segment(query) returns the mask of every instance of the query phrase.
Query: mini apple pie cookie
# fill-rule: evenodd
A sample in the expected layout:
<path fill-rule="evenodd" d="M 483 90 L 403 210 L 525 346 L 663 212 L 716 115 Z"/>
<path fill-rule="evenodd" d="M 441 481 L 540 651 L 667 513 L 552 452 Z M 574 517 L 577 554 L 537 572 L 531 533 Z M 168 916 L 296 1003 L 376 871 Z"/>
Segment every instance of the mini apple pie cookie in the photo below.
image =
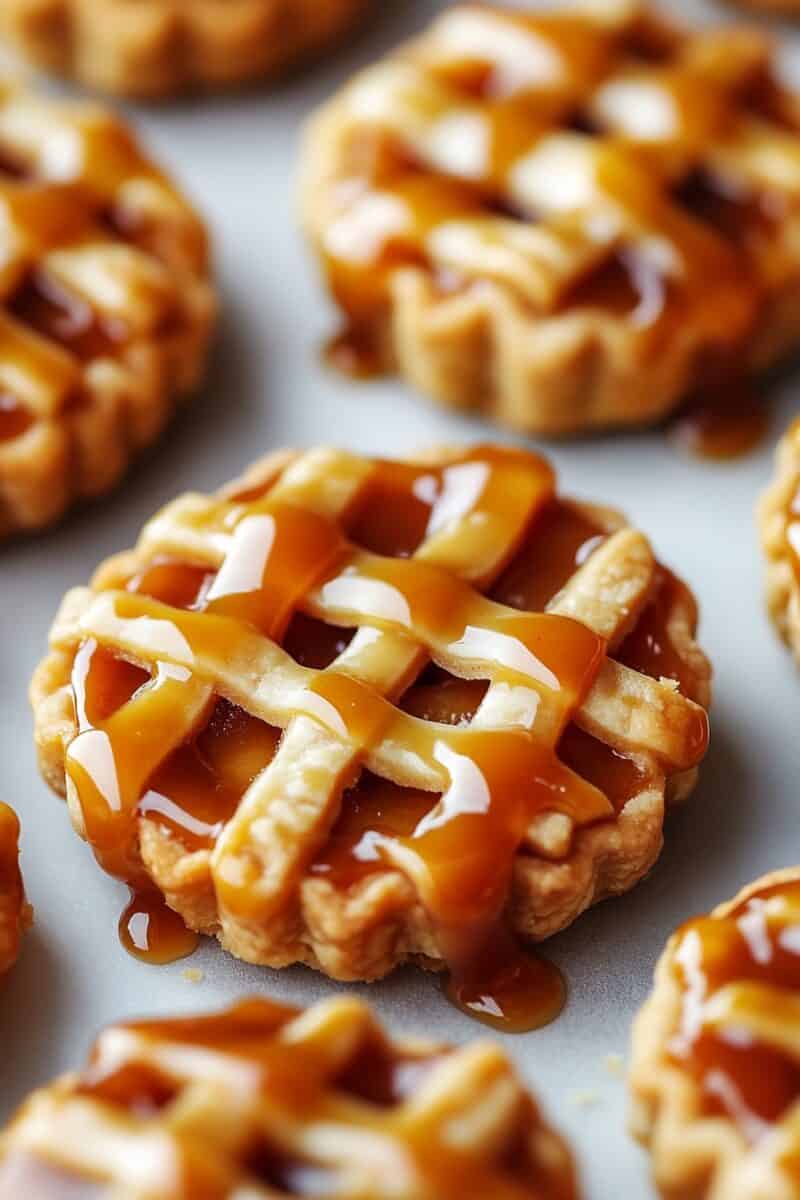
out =
<path fill-rule="evenodd" d="M 224 88 L 280 73 L 304 58 L 320 52 L 348 30 L 367 6 L 368 0 L 131 0 L 3 0 L 0 16 L 0 30 L 37 64 L 100 90 L 118 95 L 148 99 L 164 98 L 193 88 L 212 89 Z"/>
<path fill-rule="evenodd" d="M 19 823 L 14 811 L 0 802 L 0 977 L 13 966 L 18 956 L 22 935 L 31 923 L 31 910 L 26 901 L 19 863 Z"/>
<path fill-rule="evenodd" d="M 137 888 L 156 888 L 193 929 L 213 934 L 239 958 L 278 967 L 301 960 L 343 980 L 376 978 L 408 958 L 457 970 L 468 993 L 470 970 L 500 953 L 503 921 L 524 937 L 540 939 L 567 925 L 592 902 L 634 886 L 660 853 L 665 805 L 689 793 L 706 746 L 710 666 L 693 639 L 697 612 L 689 590 L 657 562 L 645 537 L 609 510 L 559 499 L 549 463 L 533 454 L 480 446 L 402 462 L 369 460 L 333 450 L 273 454 L 215 497 L 190 493 L 169 505 L 146 526 L 136 549 L 106 561 L 90 586 L 67 593 L 52 630 L 50 653 L 35 673 L 32 692 L 42 773 L 56 790 L 67 794 L 73 822 L 106 870 Z"/>
<path fill-rule="evenodd" d="M 0 537 L 53 523 L 75 501 L 104 493 L 117 482 L 134 454 L 157 437 L 180 397 L 196 383 L 203 367 L 214 312 L 204 227 L 186 201 L 143 153 L 130 132 L 111 112 L 93 106 L 40 99 L 0 80 L 0 221 L 4 251 L 0 268 Z"/>
<path fill-rule="evenodd" d="M 578 1200 L 576 1176 L 568 1146 L 546 1125 L 501 1048 L 487 1041 L 456 1049 L 416 1039 L 390 1041 L 362 1002 L 340 997 L 301 1011 L 253 998 L 217 1015 L 117 1025 L 102 1032 L 84 1069 L 32 1094 L 0 1138 L 0 1194 L 34 1200 L 84 1196 L 133 1200 L 197 1200 L 201 1196 L 266 1200 L 283 1196 L 400 1200 L 451 1200 L 456 1196 L 503 1200 Z"/>
<path fill-rule="evenodd" d="M 764 367 L 796 344 L 800 335 L 800 256 L 797 245 L 800 186 L 800 106 L 771 77 L 770 44 L 756 33 L 733 30 L 687 34 L 666 27 L 634 3 L 621 1 L 533 15 L 470 4 L 450 7 L 424 35 L 356 78 L 313 119 L 307 138 L 302 199 L 304 223 L 347 325 L 332 347 L 333 358 L 352 370 L 394 368 L 446 406 L 477 410 L 520 429 L 550 435 L 657 421 L 702 387 L 719 392 L 719 373 Z"/>
<path fill-rule="evenodd" d="M 800 867 L 772 872 L 708 915 L 689 922 L 672 937 L 656 969 L 655 986 L 634 1027 L 632 1080 L 634 1131 L 651 1147 L 656 1181 L 664 1197 L 725 1200 L 796 1200 L 800 1172 Z"/>
<path fill-rule="evenodd" d="M 766 594 L 769 613 L 779 632 L 793 650 L 800 662 L 800 420 L 795 420 L 778 444 L 775 477 L 761 499 L 758 512 L 762 542 L 767 561 Z"/>

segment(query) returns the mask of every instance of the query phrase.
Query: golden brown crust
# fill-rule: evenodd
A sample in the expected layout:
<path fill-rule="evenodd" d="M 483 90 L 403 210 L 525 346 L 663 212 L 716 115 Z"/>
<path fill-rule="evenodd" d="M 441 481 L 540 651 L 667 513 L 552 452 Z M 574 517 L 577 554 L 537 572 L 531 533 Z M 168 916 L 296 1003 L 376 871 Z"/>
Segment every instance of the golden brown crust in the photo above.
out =
<path fill-rule="evenodd" d="M 781 1167 L 782 1156 L 791 1148 L 796 1155 L 796 1131 L 779 1127 L 752 1147 L 738 1127 L 727 1115 L 708 1115 L 699 1083 L 667 1049 L 680 1024 L 685 992 L 674 966 L 680 935 L 674 933 L 656 967 L 653 991 L 634 1022 L 632 1038 L 632 1063 L 630 1075 L 632 1133 L 650 1148 L 654 1178 L 661 1194 L 669 1200 L 795 1200 L 796 1188 Z M 800 881 L 800 868 L 788 868 L 768 874 L 743 888 L 737 896 L 713 909 L 712 918 L 723 919 L 757 893 L 783 883 Z"/>
<path fill-rule="evenodd" d="M 158 436 L 182 397 L 196 386 L 203 369 L 215 312 L 204 227 L 188 203 L 142 152 L 127 127 L 102 107 L 40 99 L 4 82 L 0 87 L 0 218 L 7 229 L 8 248 L 0 275 L 0 537 L 53 524 L 73 502 L 105 493 L 117 483 L 133 457 Z"/>
<path fill-rule="evenodd" d="M 19 823 L 14 813 L 7 805 L 0 803 L 0 977 L 14 965 L 18 957 L 22 936 L 32 923 L 32 909 L 26 901 L 18 858 Z"/>
<path fill-rule="evenodd" d="M 797 555 L 790 542 L 791 530 L 796 523 L 795 503 L 800 486 L 800 422 L 794 422 L 781 439 L 776 450 L 776 467 L 773 480 L 761 498 L 758 508 L 758 519 L 762 545 L 767 560 L 766 581 L 766 598 L 769 614 L 781 636 L 793 650 L 796 658 L 800 663 L 800 582 L 798 578 Z"/>
<path fill-rule="evenodd" d="M 578 1200 L 578 1181 L 568 1146 L 546 1123 L 500 1046 L 487 1041 L 456 1049 L 415 1038 L 390 1041 L 364 1003 L 340 996 L 300 1012 L 259 999 L 246 1000 L 221 1015 L 113 1026 L 100 1035 L 85 1071 L 62 1078 L 32 1094 L 0 1137 L 0 1191 L 32 1199 L 53 1193 L 44 1184 L 91 1182 L 92 1195 L 140 1200 L 195 1200 L 200 1195 L 223 1194 L 257 1199 L 308 1193 L 301 1180 L 311 1178 L 324 1194 L 375 1200 L 449 1200 L 468 1186 L 485 1200 Z M 125 1076 L 138 1081 L 135 1095 L 126 1091 Z"/>
<path fill-rule="evenodd" d="M 524 852 L 516 860 L 511 907 L 512 923 L 524 936 L 540 940 L 569 924 L 589 905 L 630 888 L 650 869 L 661 848 L 665 806 L 689 795 L 698 774 L 679 732 L 696 710 L 669 680 L 657 684 L 634 672 L 625 673 L 626 699 L 614 695 L 626 669 L 612 662 L 581 710 L 579 724 L 637 766 L 638 786 L 616 818 L 580 829 L 555 814 L 543 817 L 529 832 Z M 320 875 L 304 874 L 294 898 L 262 927 L 219 912 L 211 851 L 203 849 L 188 853 L 173 833 L 155 820 L 140 818 L 138 851 L 149 875 L 191 928 L 214 935 L 237 957 L 277 967 L 301 960 L 341 980 L 379 977 L 410 957 L 437 968 L 443 966 L 433 926 L 410 879 L 388 866 L 345 888 Z M 52 649 L 35 672 L 31 689 L 40 766 L 46 781 L 62 795 L 66 792 L 64 755 L 77 730 L 70 676 L 80 633 L 75 633 L 96 591 L 115 586 L 152 558 L 156 541 L 178 538 L 169 509 L 151 524 L 138 549 L 108 560 L 94 576 L 92 593 L 81 589 L 67 597 L 53 631 Z M 652 592 L 656 564 L 646 540 L 611 511 L 588 505 L 574 506 L 611 535 L 548 607 L 601 628 L 611 637 L 611 653 L 637 622 Z M 690 593 L 678 589 L 671 603 L 666 624 L 679 659 L 692 670 L 697 689 L 692 699 L 705 708 L 710 700 L 710 665 L 694 639 L 697 615 Z M 271 482 L 290 464 L 301 463 L 295 474 L 336 463 L 335 452 L 317 452 L 300 459 L 286 451 L 263 459 L 221 494 L 233 497 Z M 69 796 L 72 821 L 83 834 L 82 812 L 73 791 Z M 451 449 L 424 456 L 431 466 L 452 461 Z M 228 697 L 236 703 L 250 704 L 239 692 Z M 273 714 L 269 723 L 283 725 L 285 717 Z"/>
<path fill-rule="evenodd" d="M 318 53 L 349 29 L 367 5 L 367 0 L 138 0 L 134 5 L 127 0 L 5 0 L 0 13 L 0 28 L 29 57 L 44 68 L 76 79 L 95 90 L 135 98 L 160 100 L 191 89 L 221 89 L 280 74 L 304 58 Z"/>
<path fill-rule="evenodd" d="M 770 45 L 756 34 L 739 31 L 682 34 L 665 27 L 639 3 L 578 4 L 575 22 L 552 13 L 526 15 L 469 4 L 452 6 L 419 38 L 358 76 L 312 118 L 306 140 L 301 196 L 304 226 L 346 320 L 347 347 L 369 346 L 368 359 L 404 375 L 416 388 L 448 407 L 474 410 L 521 430 L 557 437 L 599 427 L 651 424 L 674 411 L 716 357 L 762 369 L 797 343 L 799 278 L 793 200 L 797 185 L 797 102 L 770 82 Z"/>

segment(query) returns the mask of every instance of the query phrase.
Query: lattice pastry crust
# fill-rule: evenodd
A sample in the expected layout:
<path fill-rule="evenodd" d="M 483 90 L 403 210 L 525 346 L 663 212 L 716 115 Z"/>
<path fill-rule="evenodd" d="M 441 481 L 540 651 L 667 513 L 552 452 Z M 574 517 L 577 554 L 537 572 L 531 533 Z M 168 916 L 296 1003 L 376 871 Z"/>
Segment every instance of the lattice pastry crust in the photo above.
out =
<path fill-rule="evenodd" d="M 192 88 L 221 89 L 280 73 L 306 57 L 320 52 L 348 29 L 365 9 L 368 0 L 4 0 L 0 14 L 0 29 L 34 61 L 45 68 L 75 78 L 90 87 L 113 94 L 148 99 L 165 98 Z"/>
<path fill-rule="evenodd" d="M 794 421 L 777 446 L 775 477 L 759 502 L 758 514 L 762 545 L 767 559 L 766 596 L 769 613 L 779 632 L 791 647 L 796 657 L 800 662 L 800 421 Z"/>
<path fill-rule="evenodd" d="M 0 537 L 52 524 L 72 502 L 106 492 L 117 482 L 134 454 L 157 437 L 180 398 L 196 384 L 203 368 L 215 307 L 209 280 L 205 228 L 184 198 L 142 152 L 129 130 L 111 112 L 95 106 L 44 100 L 0 81 L 0 224 L 5 248 L 0 273 Z"/>
<path fill-rule="evenodd" d="M 389 1041 L 364 1003 L 339 997 L 301 1012 L 254 998 L 216 1016 L 113 1026 L 101 1034 L 85 1069 L 33 1094 L 0 1139 L 0 1191 L 36 1200 L 56 1194 L 56 1186 L 92 1181 L 99 1200 L 194 1200 L 201 1195 L 271 1200 L 287 1196 L 333 1195 L 356 1200 L 448 1200 L 457 1195 L 478 1195 L 484 1200 L 577 1200 L 578 1189 L 569 1149 L 545 1123 L 502 1049 L 489 1041 L 455 1049 L 416 1039 Z"/>
<path fill-rule="evenodd" d="M 18 956 L 22 936 L 32 921 L 32 911 L 26 900 L 19 865 L 19 853 L 18 844 L 20 828 L 16 814 L 6 805 L 0 802 L 0 977 L 13 966 Z"/>
<path fill-rule="evenodd" d="M 459 923 L 458 888 L 505 905 L 516 931 L 538 940 L 569 924 L 589 904 L 634 886 L 660 853 L 665 805 L 689 794 L 705 747 L 711 667 L 694 641 L 696 611 L 690 592 L 658 565 L 646 539 L 610 510 L 556 499 L 550 466 L 538 456 L 482 446 L 473 451 L 441 450 L 412 462 L 382 463 L 331 450 L 272 454 L 215 497 L 187 496 L 172 503 L 146 527 L 135 550 L 105 562 L 89 588 L 68 592 L 52 630 L 51 651 L 35 673 L 31 692 L 42 773 L 57 792 L 67 792 L 74 827 L 94 842 L 122 841 L 99 859 L 116 874 L 142 869 L 192 928 L 213 934 L 236 956 L 277 967 L 302 960 L 340 979 L 379 977 L 407 958 L 442 966 L 441 928 Z M 191 792 L 171 769 L 155 783 L 144 778 L 204 726 L 214 694 L 285 733 L 253 768 L 208 841 L 186 843 L 186 826 L 208 832 L 220 818 L 212 800 L 188 822 L 152 796 Z M 97 648 L 145 668 L 154 683 L 95 726 L 69 681 L 81 688 Z M 164 560 L 210 571 L 192 614 L 123 589 L 164 590 Z M 108 827 L 93 739 L 104 762 L 109 739 L 132 814 L 129 825 Z M 202 744 L 216 765 L 236 738 L 252 737 L 226 712 Z M 248 613 L 264 629 L 279 612 L 277 642 L 247 624 L 236 592 L 264 568 L 257 607 Z M 460 841 L 458 855 L 417 836 L 440 825 Z M 333 626 L 351 630 L 321 658 L 313 648 Z M 174 579 L 168 593 L 175 603 L 192 603 L 198 583 L 179 597 Z M 485 824 L 460 825 L 462 810 L 487 814 Z M 466 864 L 451 880 L 437 854 Z M 410 503 L 418 529 L 412 544 L 404 541 Z M 129 735 L 138 761 L 127 779 Z M 651 676 L 634 668 L 647 658 Z"/>
<path fill-rule="evenodd" d="M 305 227 L 348 325 L 336 356 L 402 372 L 415 387 L 449 407 L 477 410 L 520 429 L 552 436 L 600 426 L 639 425 L 659 420 L 721 371 L 765 367 L 798 342 L 800 263 L 797 250 L 800 148 L 797 100 L 771 78 L 771 44 L 757 33 L 731 29 L 690 34 L 667 28 L 638 3 L 579 4 L 576 11 L 531 14 L 467 4 L 450 7 L 424 35 L 359 75 L 313 117 L 307 134 L 301 199 Z"/>
<path fill-rule="evenodd" d="M 682 1046 L 707 1033 L 727 1041 L 732 1064 L 755 1089 L 784 1088 L 786 1075 L 797 1080 L 800 965 L 797 953 L 800 924 L 800 868 L 775 871 L 744 888 L 735 898 L 673 935 L 656 968 L 654 989 L 634 1024 L 631 1078 L 633 1130 L 651 1149 L 655 1179 L 664 1197 L 699 1200 L 795 1200 L 797 1193 L 796 1165 L 800 1140 L 796 1086 L 789 1084 L 786 1107 L 769 1120 L 753 1112 L 735 1077 L 707 1069 L 703 1083 L 692 1065 L 695 1049 L 686 1057 Z M 718 984 L 688 1004 L 686 979 L 696 980 L 707 958 L 722 973 Z M 744 970 L 724 966 L 732 947 L 750 957 Z M 698 935 L 706 940 L 706 959 L 698 949 Z M 791 973 L 784 962 L 774 966 L 779 957 L 793 960 Z M 709 1107 L 709 1092 L 717 1101 Z"/>

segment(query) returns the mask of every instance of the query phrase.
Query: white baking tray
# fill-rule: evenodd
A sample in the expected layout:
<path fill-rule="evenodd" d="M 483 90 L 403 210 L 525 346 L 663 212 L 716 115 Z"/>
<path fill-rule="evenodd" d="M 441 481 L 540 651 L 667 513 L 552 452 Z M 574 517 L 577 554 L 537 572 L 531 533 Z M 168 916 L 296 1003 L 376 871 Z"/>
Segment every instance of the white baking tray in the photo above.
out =
<path fill-rule="evenodd" d="M 0 990 L 0 1118 L 31 1088 L 81 1060 L 98 1028 L 120 1017 L 211 1009 L 257 991 L 302 1004 L 333 993 L 337 985 L 303 967 L 280 972 L 243 966 L 209 942 L 190 961 L 205 974 L 197 985 L 183 979 L 186 962 L 158 968 L 136 962 L 122 950 L 115 929 L 125 890 L 103 875 L 69 826 L 66 810 L 37 776 L 26 690 L 31 672 L 45 649 L 48 627 L 64 589 L 85 582 L 99 559 L 132 543 L 143 521 L 159 506 L 184 488 L 210 489 L 237 473 L 250 460 L 275 446 L 332 443 L 379 454 L 401 453 L 438 440 L 485 440 L 493 430 L 476 421 L 444 415 L 396 380 L 351 383 L 324 368 L 318 350 L 334 319 L 296 225 L 293 184 L 301 123 L 308 112 L 354 70 L 426 22 L 443 3 L 377 3 L 375 25 L 333 58 L 273 90 L 131 111 L 132 119 L 197 200 L 214 230 L 224 317 L 210 377 L 202 393 L 116 493 L 45 535 L 0 550 L 0 795 L 22 815 L 24 870 L 37 919 L 19 965 Z M 625 1083 L 609 1068 L 608 1055 L 627 1055 L 630 1020 L 648 991 L 654 962 L 671 928 L 764 871 L 800 860 L 797 714 L 800 703 L 800 676 L 768 625 L 762 601 L 762 568 L 752 516 L 754 500 L 770 474 L 772 445 L 798 403 L 798 379 L 787 372 L 775 388 L 771 436 L 757 453 L 725 465 L 691 461 L 658 433 L 592 439 L 550 448 L 566 491 L 623 507 L 650 536 L 661 556 L 691 582 L 702 604 L 702 641 L 717 668 L 712 743 L 697 792 L 668 823 L 664 854 L 650 878 L 625 898 L 604 903 L 547 946 L 570 982 L 569 1006 L 555 1023 L 539 1032 L 503 1038 L 506 1047 L 578 1154 L 588 1196 L 595 1200 L 650 1197 L 646 1158 L 625 1133 Z M 487 1032 L 445 1003 L 433 978 L 409 969 L 380 984 L 358 987 L 391 1026 L 461 1042 Z M 675 14 L 724 18 L 728 13 L 674 0 Z M 776 25 L 791 70 L 791 35 Z M 794 49 L 800 75 L 800 37 Z"/>

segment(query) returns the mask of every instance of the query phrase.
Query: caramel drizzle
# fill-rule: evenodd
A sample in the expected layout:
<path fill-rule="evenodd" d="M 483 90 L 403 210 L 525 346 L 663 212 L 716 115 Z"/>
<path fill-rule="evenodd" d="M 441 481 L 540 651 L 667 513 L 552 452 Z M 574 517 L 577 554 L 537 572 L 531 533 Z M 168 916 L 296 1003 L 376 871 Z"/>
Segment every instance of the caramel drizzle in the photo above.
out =
<path fill-rule="evenodd" d="M 688 923 L 681 931 L 672 959 L 683 993 L 680 1027 L 668 1047 L 672 1056 L 691 1070 L 700 1085 L 704 1110 L 711 1115 L 724 1114 L 732 1120 L 749 1143 L 756 1143 L 786 1118 L 800 1098 L 798 1023 L 800 1016 L 800 881 L 791 872 L 786 880 L 755 891 L 724 915 L 704 917 Z"/>
<path fill-rule="evenodd" d="M 703 36 L 664 43 L 664 63 L 649 61 L 633 27 L 560 16 L 529 17 L 456 6 L 407 52 L 374 69 L 345 92 L 342 102 L 351 124 L 345 168 L 331 202 L 331 217 L 323 236 L 323 254 L 331 288 L 351 324 L 354 353 L 381 342 L 377 332 L 390 299 L 390 280 L 399 267 L 423 266 L 443 293 L 468 287 L 473 277 L 511 287 L 521 302 L 544 314 L 589 307 L 625 314 L 644 348 L 656 354 L 675 321 L 692 320 L 700 344 L 717 348 L 740 343 L 751 331 L 759 296 L 739 238 L 721 237 L 711 214 L 679 204 L 667 172 L 675 156 L 735 140 L 749 123 L 741 93 L 754 75 L 753 55 L 703 50 Z M 639 129 L 634 113 L 661 113 L 661 124 Z M 537 225 L 536 241 L 516 243 L 527 225 Z M 652 250 L 656 241 L 670 246 L 671 264 Z M 561 172 L 568 183 L 555 194 L 550 180 Z M 748 210 L 741 204 L 738 233 L 747 227 Z M 588 128 L 572 131 L 578 112 Z M 730 117 L 731 107 L 742 104 L 742 117 Z M 748 178 L 737 184 L 749 192 L 755 183 Z M 347 358 L 340 339 L 336 353 Z M 518 271 L 507 264 L 516 255 Z"/>
<path fill-rule="evenodd" d="M 393 866 L 409 878 L 432 919 L 443 955 L 453 966 L 465 963 L 493 938 L 509 896 L 513 861 L 536 813 L 556 810 L 580 825 L 611 817 L 615 809 L 604 794 L 560 761 L 557 745 L 606 659 L 603 639 L 575 620 L 546 612 L 519 612 L 481 594 L 468 580 L 488 589 L 517 553 L 534 518 L 550 516 L 554 478 L 536 456 L 480 448 L 437 472 L 325 454 L 304 456 L 263 494 L 220 501 L 191 496 L 177 502 L 146 529 L 140 551 L 152 561 L 138 577 L 110 577 L 76 628 L 86 639 L 76 655 L 74 676 L 79 733 L 66 752 L 67 773 L 83 811 L 86 834 L 103 868 L 135 885 L 147 880 L 137 852 L 139 815 L 177 827 L 189 847 L 212 849 L 210 863 L 222 919 L 234 918 L 268 933 L 327 844 L 348 786 L 363 767 L 392 780 L 401 746 L 405 783 L 390 807 L 396 816 L 414 787 L 420 803 L 413 821 L 365 826 L 371 862 Z M 461 724 L 444 723 L 422 707 L 417 714 L 395 706 L 431 658 L 483 689 Z M 350 526 L 368 539 L 370 506 L 391 489 L 422 500 L 410 510 L 419 536 L 397 531 L 396 558 L 362 549 L 341 532 Z M 302 667 L 280 648 L 298 614 L 325 620 L 335 646 L 338 626 L 349 630 L 325 670 Z M 220 694 L 248 709 L 243 730 L 248 768 L 224 767 L 215 733 Z M 103 647 L 149 666 L 103 700 Z M 578 522 L 560 535 L 567 577 L 597 531 Z M 200 794 L 199 810 L 175 814 L 187 788 Z M 498 728 L 494 706 L 505 712 L 512 696 L 516 724 Z M 611 764 L 599 778 L 629 788 L 629 777 Z M 258 848 L 271 825 L 278 850 L 265 859 Z M 594 757 L 574 736 L 567 745 L 581 762 Z M 702 714 L 687 714 L 697 725 L 699 755 L 706 737 Z M 301 830 L 285 810 L 287 794 L 296 798 Z M 213 787 L 206 802 L 205 762 L 213 764 Z M 286 730 L 276 752 L 271 726 Z M 500 590 L 520 587 L 513 570 Z M 560 587 L 552 570 L 543 586 Z M 169 802 L 178 777 L 178 805 Z"/>
<path fill-rule="evenodd" d="M 576 1200 L 576 1183 L 569 1155 L 545 1127 L 533 1101 L 521 1089 L 503 1052 L 487 1043 L 464 1050 L 412 1048 L 390 1043 L 361 1003 L 340 999 L 302 1013 L 255 997 L 216 1015 L 119 1025 L 106 1030 L 95 1044 L 88 1064 L 65 1095 L 50 1105 L 44 1096 L 36 1130 L 29 1126 L 24 1112 L 18 1124 L 19 1150 L 12 1139 L 6 1162 L 0 1160 L 0 1187 L 14 1179 L 26 1196 L 25 1184 L 41 1181 L 42 1195 L 60 1195 L 88 1175 L 102 1185 L 137 1186 L 152 1194 L 204 1200 L 223 1200 L 237 1190 L 262 1190 L 300 1197 L 349 1194 L 429 1196 L 479 1195 L 487 1200 Z M 475 1121 L 489 1096 L 494 1100 L 492 1122 Z M 455 1122 L 471 1128 L 468 1140 L 452 1136 Z M 228 1121 L 208 1121 L 224 1105 Z M 75 1120 L 80 1120 L 83 1136 L 70 1138 Z M 385 1187 L 386 1166 L 393 1164 L 392 1183 Z M 196 1104 L 180 1103 L 188 1090 Z"/>
<path fill-rule="evenodd" d="M 120 591 L 106 595 L 109 614 L 123 635 L 130 630 L 143 652 L 159 656 L 155 675 L 128 704 L 90 728 L 85 710 L 78 711 L 79 734 L 67 751 L 67 769 L 82 804 L 87 835 L 105 870 L 129 880 L 136 871 L 136 823 L 146 784 L 170 747 L 178 745 L 203 718 L 213 700 L 218 662 L 239 659 L 253 631 L 279 642 L 298 605 L 337 625 L 367 624 L 392 639 L 387 646 L 377 633 L 361 633 L 371 657 L 395 647 L 398 638 L 412 638 L 408 659 L 419 660 L 419 647 L 463 673 L 477 672 L 495 685 L 526 691 L 534 717 L 531 729 L 453 728 L 422 721 L 395 707 L 372 683 L 335 667 L 307 675 L 307 684 L 291 702 L 295 720 L 308 717 L 342 748 L 342 773 L 365 761 L 379 744 L 401 745 L 441 798 L 408 838 L 375 839 L 373 850 L 411 876 L 439 931 L 444 955 L 453 961 L 488 933 L 506 904 L 514 855 L 535 813 L 555 806 L 581 824 L 612 815 L 607 798 L 557 761 L 554 746 L 604 660 L 604 642 L 579 622 L 549 614 L 519 612 L 489 600 L 434 562 L 394 559 L 368 553 L 347 542 L 335 521 L 267 497 L 238 511 L 219 504 L 206 513 L 206 532 L 224 525 L 230 540 L 221 568 L 193 613 Z M 286 901 L 283 893 L 265 897 L 249 871 L 228 869 L 240 856 L 224 830 L 217 842 L 215 881 L 219 900 L 227 910 L 254 922 L 267 922 Z M 468 513 L 478 528 L 504 521 L 508 483 L 502 462 L 481 473 L 475 508 Z M 536 461 L 529 474 L 510 463 L 511 476 L 527 481 L 526 511 L 546 500 L 551 484 Z M 88 642 L 76 659 L 77 695 L 86 692 L 81 674 L 94 649 Z M 255 786 L 265 786 L 270 767 Z"/>

